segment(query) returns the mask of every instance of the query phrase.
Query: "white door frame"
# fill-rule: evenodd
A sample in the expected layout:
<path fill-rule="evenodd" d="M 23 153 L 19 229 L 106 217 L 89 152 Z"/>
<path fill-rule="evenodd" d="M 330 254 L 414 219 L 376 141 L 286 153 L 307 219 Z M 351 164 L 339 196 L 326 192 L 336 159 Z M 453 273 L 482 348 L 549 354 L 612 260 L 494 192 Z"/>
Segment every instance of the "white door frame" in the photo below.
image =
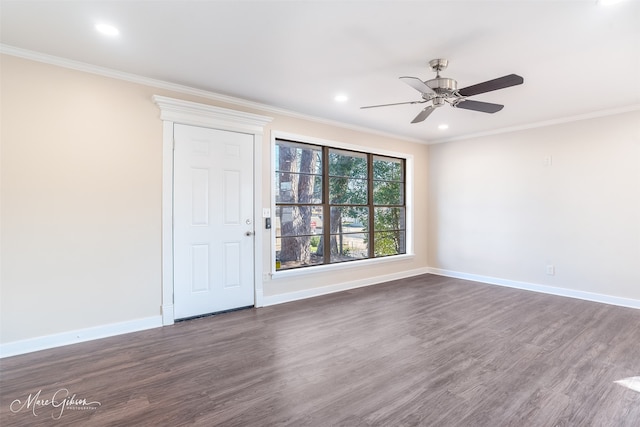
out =
<path fill-rule="evenodd" d="M 163 141 L 162 216 L 162 317 L 163 325 L 174 324 L 173 241 L 173 167 L 174 143 L 173 132 L 175 123 L 251 134 L 254 138 L 254 208 L 255 228 L 254 253 L 254 284 L 255 306 L 259 307 L 263 305 L 262 260 L 263 231 L 262 226 L 262 143 L 264 128 L 273 118 L 269 117 L 155 95 L 152 100 L 160 107 L 160 117 L 163 122 Z"/>

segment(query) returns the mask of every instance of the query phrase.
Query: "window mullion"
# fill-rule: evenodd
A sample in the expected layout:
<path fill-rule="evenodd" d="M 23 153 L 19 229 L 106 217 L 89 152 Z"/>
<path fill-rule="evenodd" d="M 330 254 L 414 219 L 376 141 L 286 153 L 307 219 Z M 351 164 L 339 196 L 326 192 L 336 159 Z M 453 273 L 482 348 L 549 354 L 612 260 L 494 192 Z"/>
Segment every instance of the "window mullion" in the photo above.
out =
<path fill-rule="evenodd" d="M 328 147 L 322 147 L 322 169 L 323 197 L 322 201 L 323 205 L 323 236 L 322 234 L 324 248 L 323 253 L 323 264 L 329 264 L 331 260 L 331 234 L 330 223 L 331 219 L 330 198 L 329 192 L 330 188 L 329 181 L 329 151 Z"/>
<path fill-rule="evenodd" d="M 373 154 L 368 154 L 367 157 L 368 161 L 367 170 L 367 187 L 368 199 L 367 197 L 369 211 L 368 222 L 369 237 L 368 242 L 369 242 L 368 249 L 368 257 L 373 258 L 375 254 L 374 229 L 374 224 L 373 191 L 374 187 L 373 164 Z"/>

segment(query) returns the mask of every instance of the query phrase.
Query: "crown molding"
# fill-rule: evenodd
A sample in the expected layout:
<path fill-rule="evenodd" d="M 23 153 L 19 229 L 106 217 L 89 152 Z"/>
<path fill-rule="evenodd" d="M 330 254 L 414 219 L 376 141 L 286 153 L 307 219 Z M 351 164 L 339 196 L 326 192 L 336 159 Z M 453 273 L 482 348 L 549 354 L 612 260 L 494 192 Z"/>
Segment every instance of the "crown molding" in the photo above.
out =
<path fill-rule="evenodd" d="M 0 43 L 0 53 L 80 71 L 112 78 L 193 96 L 256 110 L 263 112 L 295 118 L 347 129 L 420 144 L 435 144 L 472 139 L 538 128 L 625 113 L 640 110 L 640 104 L 633 104 L 628 106 L 544 121 L 530 123 L 448 138 L 439 138 L 427 140 L 408 137 L 365 127 L 309 115 L 269 105 L 204 90 L 107 68 L 15 47 Z"/>
<path fill-rule="evenodd" d="M 305 114 L 269 105 L 191 87 L 129 73 L 123 72 L 108 68 L 19 48 L 0 43 L 0 53 L 70 69 L 152 87 L 171 91 L 182 94 L 196 96 L 201 98 L 256 110 L 270 114 L 280 115 L 351 130 L 416 143 L 424 144 L 428 141 L 395 134 L 378 130 Z"/>
<path fill-rule="evenodd" d="M 603 117 L 626 113 L 640 110 L 640 104 L 633 104 L 627 106 L 588 113 L 580 115 L 569 116 L 557 119 L 530 123 L 516 126 L 469 134 L 457 137 L 429 140 L 429 144 L 435 144 L 472 139 L 477 138 L 515 132 L 519 131 L 552 126 L 562 124 Z"/>

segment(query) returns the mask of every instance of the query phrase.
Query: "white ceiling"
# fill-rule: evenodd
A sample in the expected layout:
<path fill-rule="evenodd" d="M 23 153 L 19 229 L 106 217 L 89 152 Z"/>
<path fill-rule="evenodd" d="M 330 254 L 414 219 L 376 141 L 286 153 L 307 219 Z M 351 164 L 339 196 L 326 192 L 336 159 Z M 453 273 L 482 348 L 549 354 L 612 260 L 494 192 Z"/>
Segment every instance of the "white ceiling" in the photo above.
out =
<path fill-rule="evenodd" d="M 321 118 L 369 128 L 410 139 L 433 142 L 584 116 L 638 108 L 640 101 L 640 1 L 632 0 L 606 7 L 593 0 L 557 1 L 118 1 L 0 1 L 2 46 L 37 52 L 210 91 Z M 456 79 L 460 88 L 512 73 L 523 75 L 525 84 L 473 97 L 477 100 L 505 104 L 504 110 L 493 115 L 443 106 L 421 124 L 409 123 L 424 106 L 408 105 L 361 110 L 359 106 L 419 100 L 419 93 L 399 80 L 399 76 L 414 76 L 426 80 L 434 76 L 426 64 L 431 58 L 447 58 L 450 66 L 441 75 Z M 93 26 L 100 21 L 118 26 L 121 35 L 111 40 L 97 33 Z M 341 105 L 333 100 L 336 93 L 348 94 L 349 100 Z M 447 131 L 437 130 L 441 122 L 450 125 Z"/>

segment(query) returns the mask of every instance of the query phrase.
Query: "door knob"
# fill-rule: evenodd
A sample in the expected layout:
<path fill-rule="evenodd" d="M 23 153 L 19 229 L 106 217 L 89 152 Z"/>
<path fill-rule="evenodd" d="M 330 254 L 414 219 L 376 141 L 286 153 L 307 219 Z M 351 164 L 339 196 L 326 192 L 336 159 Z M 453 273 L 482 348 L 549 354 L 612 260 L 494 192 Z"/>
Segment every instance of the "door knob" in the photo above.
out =
<path fill-rule="evenodd" d="M 251 236 L 255 234 L 255 232 L 253 231 L 248 231 L 244 234 L 247 236 Z"/>

